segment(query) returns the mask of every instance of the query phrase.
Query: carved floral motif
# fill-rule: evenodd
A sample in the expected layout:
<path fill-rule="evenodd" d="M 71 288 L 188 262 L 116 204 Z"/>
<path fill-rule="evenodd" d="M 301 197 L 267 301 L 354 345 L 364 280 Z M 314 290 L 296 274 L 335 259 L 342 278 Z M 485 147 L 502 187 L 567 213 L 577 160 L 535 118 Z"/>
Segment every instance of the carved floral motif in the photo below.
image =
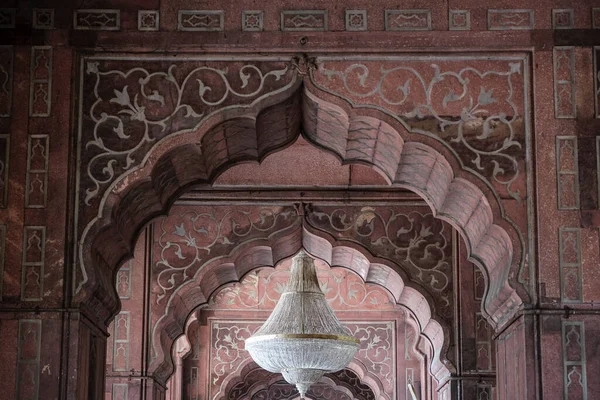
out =
<path fill-rule="evenodd" d="M 317 273 L 321 287 L 329 303 L 334 310 L 378 310 L 387 309 L 392 310 L 396 309 L 395 303 L 388 292 L 384 289 L 374 284 L 365 284 L 360 277 L 344 268 L 330 268 L 320 261 L 316 259 Z M 216 309 L 273 309 L 284 290 L 289 278 L 290 260 L 287 260 L 275 269 L 263 269 L 250 274 L 239 283 L 222 289 L 210 302 L 210 307 Z"/>
<path fill-rule="evenodd" d="M 442 315 L 450 316 L 452 299 L 450 293 L 452 289 L 451 232 L 450 228 L 425 210 L 408 212 L 404 209 L 391 207 L 353 207 L 341 208 L 320 206 L 313 208 L 308 217 L 309 222 L 317 228 L 330 232 L 340 239 L 359 243 L 378 256 L 387 258 L 404 267 L 411 278 L 423 284 L 438 295 Z"/>
<path fill-rule="evenodd" d="M 224 395 L 223 382 L 227 376 L 239 374 L 242 367 L 250 357 L 244 347 L 243 342 L 263 324 L 260 322 L 230 321 L 211 320 L 210 386 L 209 391 L 209 399 L 216 399 Z M 396 350 L 395 352 L 396 330 L 394 322 L 344 322 L 351 334 L 360 340 L 361 346 L 357 354 L 356 359 L 365 365 L 367 369 L 381 380 L 387 399 L 394 398 L 396 381 L 395 376 Z M 239 387 L 235 392 L 240 392 Z"/>
<path fill-rule="evenodd" d="M 471 66 L 454 67 L 452 63 L 441 61 L 425 61 L 409 59 L 399 59 L 395 61 L 368 60 L 351 62 L 342 62 L 324 57 L 318 59 L 321 68 L 311 74 L 312 81 L 320 88 L 347 99 L 353 104 L 379 108 L 399 118 L 412 132 L 433 136 L 443 140 L 459 153 L 464 164 L 494 183 L 495 188 L 520 201 L 525 194 L 523 184 L 518 182 L 522 172 L 524 142 L 522 120 L 523 106 L 517 102 L 523 95 L 523 59 L 507 60 L 493 66 L 481 64 L 474 60 Z"/>
<path fill-rule="evenodd" d="M 117 65 L 98 60 L 89 60 L 85 63 L 84 80 L 84 92 L 89 94 L 84 102 L 85 115 L 83 131 L 92 133 L 90 137 L 84 137 L 81 150 L 83 155 L 83 198 L 86 205 L 90 205 L 115 178 L 139 164 L 153 144 L 169 134 L 194 129 L 210 113 L 228 105 L 250 102 L 272 88 L 284 86 L 289 80 L 284 78 L 290 69 L 282 63 L 249 63 L 241 62 L 218 66 L 214 63 L 189 63 L 182 65 L 171 62 L 169 67 L 149 69 L 139 65 L 128 67 L 125 61 Z"/>
<path fill-rule="evenodd" d="M 191 210 L 187 208 L 176 210 L 169 218 L 163 219 L 157 228 L 158 246 L 158 258 L 153 269 L 153 274 L 156 285 L 155 291 L 156 299 L 156 305 L 162 303 L 163 298 L 172 292 L 183 283 L 192 278 L 205 261 L 213 258 L 213 254 L 228 254 L 237 246 L 246 241 L 252 240 L 258 237 L 267 237 L 275 232 L 289 228 L 297 214 L 292 207 L 241 207 L 234 210 L 215 207 L 209 207 L 202 209 L 198 208 Z"/>

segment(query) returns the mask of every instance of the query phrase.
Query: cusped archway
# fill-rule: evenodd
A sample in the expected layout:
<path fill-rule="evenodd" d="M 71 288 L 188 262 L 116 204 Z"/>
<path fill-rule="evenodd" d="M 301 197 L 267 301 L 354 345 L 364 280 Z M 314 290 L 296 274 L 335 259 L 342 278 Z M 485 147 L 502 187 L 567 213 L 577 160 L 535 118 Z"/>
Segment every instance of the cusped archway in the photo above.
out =
<path fill-rule="evenodd" d="M 408 132 L 404 124 L 381 110 L 353 107 L 307 81 L 304 66 L 280 58 L 251 64 L 239 59 L 229 68 L 202 66 L 179 74 L 173 67 L 163 72 L 133 68 L 125 74 L 101 70 L 98 62 L 87 62 L 86 74 L 96 78 L 87 84 L 95 96 L 87 115 L 81 115 L 83 129 L 93 128 L 93 137 L 85 146 L 97 150 L 82 158 L 82 175 L 88 180 L 79 182 L 81 215 L 77 222 L 79 273 L 76 277 L 76 300 L 86 301 L 100 323 L 106 323 L 119 307 L 113 283 L 118 266 L 131 255 L 134 244 L 144 226 L 159 216 L 166 215 L 176 199 L 189 188 L 210 184 L 227 168 L 240 162 L 259 162 L 268 155 L 289 145 L 301 134 L 314 145 L 337 156 L 342 163 L 367 165 L 377 171 L 394 187 L 409 189 L 422 197 L 437 217 L 450 223 L 464 238 L 470 258 L 482 269 L 487 284 L 481 310 L 494 327 L 500 327 L 514 314 L 521 301 L 507 280 L 515 253 L 522 259 L 524 250 L 509 224 L 502 219 L 498 197 L 476 175 L 464 170 L 456 155 L 437 139 Z M 192 310 L 202 304 L 220 285 L 240 279 L 249 269 L 235 264 L 237 257 L 251 257 L 254 265 L 269 265 L 303 247 L 318 257 L 333 263 L 336 246 L 331 238 L 320 237 L 299 221 L 286 239 L 266 241 L 223 255 L 230 260 L 203 266 L 204 289 L 197 288 L 169 299 L 173 320 L 166 324 L 159 348 L 168 348 L 182 331 L 183 323 Z M 432 343 L 439 361 L 443 344 L 443 329 L 433 316 L 425 291 L 398 268 L 396 276 L 400 280 L 393 285 L 399 300 L 414 312 L 423 332 Z M 109 130 L 124 140 L 139 138 L 139 145 L 125 152 L 113 150 L 101 136 Z M 168 358 L 159 356 L 152 367 L 163 380 L 171 373 Z M 179 94 L 170 99 L 158 93 L 163 84 Z M 433 363 L 432 372 L 443 379 L 443 363 Z M 112 74 L 118 77 L 112 83 L 118 87 L 100 85 L 101 81 Z M 377 259 L 362 252 L 369 265 L 377 264 Z M 125 83 L 131 76 L 137 79 L 135 89 Z M 198 95 L 196 103 L 189 89 L 192 85 Z M 136 89 L 139 95 L 130 95 Z"/>

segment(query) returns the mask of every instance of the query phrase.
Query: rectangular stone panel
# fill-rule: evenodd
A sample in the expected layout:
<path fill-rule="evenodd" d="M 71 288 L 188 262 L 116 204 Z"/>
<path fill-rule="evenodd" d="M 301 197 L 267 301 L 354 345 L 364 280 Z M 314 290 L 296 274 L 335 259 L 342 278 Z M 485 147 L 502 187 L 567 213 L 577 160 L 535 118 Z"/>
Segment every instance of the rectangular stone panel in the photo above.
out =
<path fill-rule="evenodd" d="M 598 199 L 598 209 L 600 209 L 600 136 L 596 136 L 596 145 L 597 171 L 597 179 Z"/>
<path fill-rule="evenodd" d="M 494 363 L 492 329 L 480 312 L 476 312 L 475 315 L 475 327 L 476 349 L 476 363 L 477 371 L 482 372 L 494 371 Z"/>
<path fill-rule="evenodd" d="M 553 29 L 574 29 L 574 9 L 552 9 L 552 19 Z"/>
<path fill-rule="evenodd" d="M 114 9 L 81 9 L 74 11 L 73 19 L 73 26 L 75 30 L 120 30 L 120 10 Z"/>
<path fill-rule="evenodd" d="M 17 400 L 30 400 L 39 398 L 40 353 L 42 329 L 41 320 L 33 319 L 19 320 L 18 344 L 17 371 Z"/>
<path fill-rule="evenodd" d="M 326 10 L 287 10 L 281 12 L 281 31 L 326 31 L 328 28 L 328 14 Z"/>
<path fill-rule="evenodd" d="M 30 66 L 31 64 L 30 87 L 29 110 L 29 116 L 34 117 L 49 117 L 51 109 L 52 79 L 52 60 L 53 51 L 51 46 L 32 46 Z"/>
<path fill-rule="evenodd" d="M 224 15 L 222 10 L 179 10 L 178 15 L 178 30 L 183 31 L 222 31 L 224 28 Z"/>
<path fill-rule="evenodd" d="M 449 30 L 470 30 L 470 20 L 471 18 L 469 10 L 449 10 Z"/>
<path fill-rule="evenodd" d="M 11 29 L 15 28 L 16 24 L 16 9 L 12 8 L 0 8 L 0 29 Z"/>
<path fill-rule="evenodd" d="M 581 228 L 569 228 L 561 227 L 559 230 L 559 260 L 561 284 L 561 301 L 564 303 L 576 303 L 581 302 L 583 298 L 582 289 L 581 264 Z"/>
<path fill-rule="evenodd" d="M 44 278 L 45 250 L 45 246 L 46 226 L 25 226 L 23 240 L 23 254 L 21 284 L 21 301 L 41 301 L 43 296 Z"/>
<path fill-rule="evenodd" d="M 575 58 L 574 47 L 565 46 L 563 47 L 554 47 L 553 52 L 554 90 L 555 118 L 576 118 L 576 103 L 575 92 L 576 88 L 575 77 Z"/>
<path fill-rule="evenodd" d="M 114 333 L 113 348 L 113 371 L 117 372 L 120 371 L 129 371 L 129 366 L 130 326 L 131 324 L 129 311 L 123 311 L 118 314 L 113 323 L 114 328 L 113 335 Z"/>
<path fill-rule="evenodd" d="M 117 274 L 116 283 L 117 292 L 120 299 L 129 299 L 131 296 L 132 272 L 133 262 L 129 261 L 122 266 L 119 270 Z"/>
<path fill-rule="evenodd" d="M 0 134 L 0 208 L 6 208 L 7 204 L 8 196 L 8 179 L 9 165 L 10 143 L 10 138 L 8 134 Z"/>
<path fill-rule="evenodd" d="M 600 118 L 600 63 L 599 59 L 600 55 L 600 46 L 598 46 L 593 48 L 593 60 L 594 64 L 593 68 L 594 86 L 595 113 L 595 118 Z"/>
<path fill-rule="evenodd" d="M 488 30 L 528 30 L 534 28 L 534 11 L 530 9 L 490 9 L 488 12 Z"/>
<path fill-rule="evenodd" d="M 138 31 L 158 31 L 160 24 L 160 15 L 158 10 L 138 10 Z"/>
<path fill-rule="evenodd" d="M 564 399 L 575 400 L 587 400 L 587 386 L 585 338 L 585 329 L 583 321 L 572 321 L 562 320 L 562 349 L 563 369 Z"/>
<path fill-rule="evenodd" d="M 11 115 L 12 97 L 13 64 L 13 46 L 0 46 L 0 117 L 8 117 Z"/>
<path fill-rule="evenodd" d="M 28 139 L 27 171 L 26 176 L 25 206 L 28 208 L 45 208 L 47 201 L 47 187 L 48 177 L 49 155 L 49 139 L 48 135 L 30 135 Z"/>
<path fill-rule="evenodd" d="M 190 374 L 190 383 L 192 395 L 191 399 L 194 400 L 199 400 L 198 396 L 199 388 L 199 375 L 198 368 L 196 367 L 191 367 Z"/>
<path fill-rule="evenodd" d="M 112 400 L 129 400 L 129 392 L 128 394 L 129 384 L 114 383 L 112 385 Z"/>
<path fill-rule="evenodd" d="M 54 29 L 54 9 L 50 9 L 34 8 L 33 11 L 33 29 Z"/>
<path fill-rule="evenodd" d="M 6 225 L 2 224 L 0 226 L 0 303 L 2 300 L 3 290 L 4 268 L 5 260 L 6 238 L 7 228 L 6 230 Z"/>
<path fill-rule="evenodd" d="M 430 10 L 414 9 L 408 10 L 385 10 L 385 29 L 391 31 L 413 31 L 430 30 L 432 29 L 431 16 Z"/>
<path fill-rule="evenodd" d="M 579 184 L 578 161 L 578 145 L 576 136 L 558 136 L 556 139 L 556 158 L 557 180 L 557 198 L 559 210 L 572 210 L 579 209 Z"/>
<path fill-rule="evenodd" d="M 245 31 L 258 32 L 263 30 L 264 22 L 264 12 L 261 10 L 243 10 L 242 13 L 242 30 Z"/>

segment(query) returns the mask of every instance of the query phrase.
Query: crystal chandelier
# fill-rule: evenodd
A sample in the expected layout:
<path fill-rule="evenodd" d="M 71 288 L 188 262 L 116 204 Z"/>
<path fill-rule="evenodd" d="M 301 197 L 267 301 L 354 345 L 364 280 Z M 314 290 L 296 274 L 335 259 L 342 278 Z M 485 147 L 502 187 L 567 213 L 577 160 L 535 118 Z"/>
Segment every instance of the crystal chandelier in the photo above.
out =
<path fill-rule="evenodd" d="M 349 332 L 338 320 L 320 288 L 313 259 L 302 251 L 294 257 L 289 280 L 286 288 L 272 313 L 261 328 L 245 342 L 245 348 L 259 366 L 273 373 L 281 373 L 287 382 L 294 384 L 303 398 L 311 385 L 316 382 L 326 373 L 338 371 L 344 368 L 350 363 L 359 347 L 359 340 L 349 336 Z"/>

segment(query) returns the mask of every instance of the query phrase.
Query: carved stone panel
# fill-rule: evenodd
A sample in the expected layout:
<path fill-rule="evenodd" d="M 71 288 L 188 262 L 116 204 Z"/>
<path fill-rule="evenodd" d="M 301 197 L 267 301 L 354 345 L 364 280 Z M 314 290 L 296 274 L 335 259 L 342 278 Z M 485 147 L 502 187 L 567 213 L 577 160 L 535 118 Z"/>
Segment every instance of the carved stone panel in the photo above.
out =
<path fill-rule="evenodd" d="M 45 264 L 46 226 L 25 226 L 23 236 L 23 254 L 21 274 L 21 301 L 41 301 L 44 294 L 44 281 L 45 275 L 44 270 Z"/>
<path fill-rule="evenodd" d="M 47 204 L 49 155 L 49 135 L 29 135 L 28 142 L 27 169 L 26 176 L 25 206 L 28 208 L 45 208 Z"/>
<path fill-rule="evenodd" d="M 557 190 L 558 210 L 570 210 L 579 209 L 580 196 L 579 185 L 578 143 L 576 136 L 558 136 L 556 140 Z"/>
<path fill-rule="evenodd" d="M 0 208 L 4 208 L 7 207 L 8 195 L 8 183 L 9 165 L 10 143 L 10 136 L 7 134 L 0 134 Z"/>
<path fill-rule="evenodd" d="M 464 58 L 439 56 L 435 58 L 414 56 L 406 57 L 364 57 L 353 59 L 330 56 L 317 57 L 318 68 L 311 71 L 311 82 L 318 89 L 342 99 L 339 103 L 343 108 L 350 103 L 355 110 L 367 109 L 380 111 L 399 121 L 412 134 L 404 140 L 415 140 L 420 135 L 445 143 L 461 161 L 462 167 L 480 177 L 493 191 L 495 198 L 506 206 L 504 219 L 518 231 L 517 235 L 524 251 L 514 255 L 511 274 L 517 287 L 523 285 L 520 295 L 526 296 L 532 271 L 531 256 L 536 248 L 530 233 L 534 226 L 532 214 L 527 211 L 531 206 L 533 181 L 530 159 L 532 153 L 528 79 L 529 59 L 523 54 L 481 57 L 469 56 Z M 529 252 L 529 260 L 524 258 Z"/>
<path fill-rule="evenodd" d="M 289 230 L 296 220 L 297 215 L 293 207 L 263 206 L 230 207 L 226 206 L 204 206 L 192 207 L 180 206 L 173 208 L 170 216 L 155 225 L 155 257 L 152 271 L 153 287 L 152 298 L 155 312 L 162 310 L 179 287 L 189 282 L 198 272 L 205 263 L 215 257 L 222 257 L 232 252 L 235 248 L 272 235 Z M 246 268 L 255 268 L 253 264 Z"/>
<path fill-rule="evenodd" d="M 19 321 L 18 344 L 17 387 L 17 400 L 36 400 L 39 398 L 40 380 L 40 352 L 42 332 L 42 320 L 38 319 L 24 319 Z"/>
<path fill-rule="evenodd" d="M 218 399 L 225 395 L 227 384 L 232 378 L 241 374 L 243 368 L 251 360 L 249 354 L 244 348 L 244 341 L 256 331 L 261 326 L 263 322 L 251 321 L 231 321 L 210 319 L 211 345 L 210 349 L 209 378 L 210 385 L 208 395 L 208 399 Z M 395 323 L 391 321 L 363 322 L 353 322 L 343 321 L 353 335 L 360 340 L 361 346 L 355 358 L 360 363 L 383 384 L 384 393 L 382 393 L 384 399 L 391 400 L 396 398 L 396 386 L 397 382 L 396 369 L 396 330 Z"/>
<path fill-rule="evenodd" d="M 432 29 L 431 16 L 430 10 L 421 10 L 412 9 L 408 10 L 385 10 L 385 26 L 386 30 L 395 31 L 413 31 L 430 30 Z"/>
<path fill-rule="evenodd" d="M 530 9 L 490 9 L 488 12 L 488 30 L 528 30 L 534 28 L 534 11 Z"/>
<path fill-rule="evenodd" d="M 13 69 L 13 46 L 0 46 L 0 117 L 9 117 L 11 114 L 12 103 Z"/>
<path fill-rule="evenodd" d="M 358 243 L 380 258 L 386 258 L 401 266 L 412 280 L 426 287 L 436 299 L 437 310 L 444 318 L 451 318 L 453 306 L 452 244 L 452 230 L 450 226 L 435 218 L 427 207 L 407 209 L 402 207 L 342 207 L 314 206 L 308 217 L 309 224 L 328 233 L 341 240 Z"/>
<path fill-rule="evenodd" d="M 53 57 L 52 59 L 53 50 L 51 46 L 33 46 L 31 54 L 30 96 L 29 113 L 30 117 L 46 117 L 50 116 L 51 109 L 52 89 Z"/>
<path fill-rule="evenodd" d="M 575 92 L 576 88 L 575 75 L 575 47 L 554 47 L 553 52 L 554 84 L 555 110 L 555 118 L 576 118 L 576 103 Z"/>
<path fill-rule="evenodd" d="M 97 204 L 107 188 L 121 174 L 132 171 L 143 159 L 156 142 L 171 134 L 185 132 L 196 128 L 214 112 L 223 107 L 247 104 L 272 91 L 278 90 L 290 83 L 292 72 L 288 65 L 277 60 L 220 62 L 199 58 L 182 61 L 165 58 L 162 62 L 155 61 L 96 58 L 82 59 L 82 91 L 84 95 L 81 106 L 83 111 L 79 142 L 82 159 L 81 179 L 79 185 L 83 211 L 92 204 Z"/>
<path fill-rule="evenodd" d="M 564 399 L 583 400 L 587 400 L 587 376 L 586 369 L 587 363 L 586 359 L 585 336 L 585 329 L 584 322 L 562 320 L 562 346 L 564 395 Z"/>

